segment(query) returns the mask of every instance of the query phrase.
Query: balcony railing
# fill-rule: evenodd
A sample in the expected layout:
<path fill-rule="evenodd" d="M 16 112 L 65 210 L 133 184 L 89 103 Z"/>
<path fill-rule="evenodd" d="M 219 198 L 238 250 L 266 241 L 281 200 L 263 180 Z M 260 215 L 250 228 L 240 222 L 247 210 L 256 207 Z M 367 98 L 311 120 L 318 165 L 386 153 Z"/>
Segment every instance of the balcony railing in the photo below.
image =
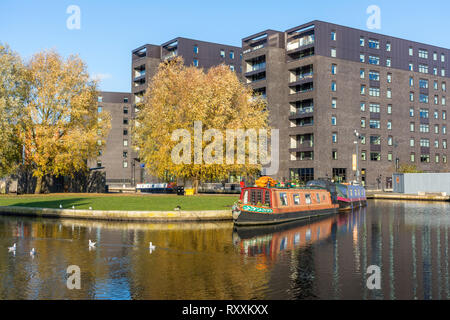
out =
<path fill-rule="evenodd" d="M 288 43 L 287 42 L 286 50 L 289 51 L 297 49 L 314 43 L 315 42 L 315 38 L 314 35 L 310 35 L 310 36 L 303 37 L 299 39 L 297 39 Z"/>
<path fill-rule="evenodd" d="M 297 75 L 292 79 L 291 83 L 294 82 L 295 82 L 307 79 L 312 79 L 314 75 L 314 73 L 313 72 L 309 72 L 307 73 L 303 73 L 299 75 Z"/>
<path fill-rule="evenodd" d="M 302 93 L 310 92 L 314 90 L 314 89 L 312 86 L 311 88 L 303 89 L 297 90 L 299 91 L 293 91 L 295 92 L 291 93 L 292 95 Z"/>
<path fill-rule="evenodd" d="M 177 50 L 173 51 L 163 56 L 163 60 L 166 60 L 171 58 L 177 56 Z"/>
<path fill-rule="evenodd" d="M 260 49 L 266 47 L 266 44 L 260 44 L 260 45 L 253 47 L 250 48 L 244 51 L 243 50 L 243 54 L 246 54 Z"/>
<path fill-rule="evenodd" d="M 261 70 L 266 68 L 266 63 L 264 62 L 262 63 L 257 64 L 250 66 L 250 67 L 247 71 L 247 72 L 251 72 Z"/>
<path fill-rule="evenodd" d="M 300 109 L 296 109 L 298 110 L 296 111 L 291 112 L 291 116 L 302 115 L 304 114 L 313 113 L 314 107 L 312 106 L 308 107 L 305 107 Z"/>

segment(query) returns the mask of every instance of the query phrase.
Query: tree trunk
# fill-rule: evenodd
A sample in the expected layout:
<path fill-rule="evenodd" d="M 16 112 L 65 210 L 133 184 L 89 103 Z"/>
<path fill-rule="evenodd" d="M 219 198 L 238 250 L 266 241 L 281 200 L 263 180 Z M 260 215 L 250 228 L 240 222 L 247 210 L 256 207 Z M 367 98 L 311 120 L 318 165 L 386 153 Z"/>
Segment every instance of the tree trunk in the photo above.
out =
<path fill-rule="evenodd" d="M 43 178 L 42 176 L 38 176 L 37 179 L 37 181 L 35 190 L 35 194 L 40 194 L 42 191 Z"/>
<path fill-rule="evenodd" d="M 197 194 L 198 192 L 199 183 L 199 179 L 198 178 L 194 178 L 193 185 L 194 190 L 194 194 Z"/>

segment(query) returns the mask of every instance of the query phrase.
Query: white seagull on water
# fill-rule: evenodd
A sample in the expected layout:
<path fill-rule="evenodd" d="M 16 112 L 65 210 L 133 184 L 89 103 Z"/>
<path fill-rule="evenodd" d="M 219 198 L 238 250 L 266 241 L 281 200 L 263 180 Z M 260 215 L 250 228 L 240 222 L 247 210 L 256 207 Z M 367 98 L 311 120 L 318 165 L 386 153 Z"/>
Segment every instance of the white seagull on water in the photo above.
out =
<path fill-rule="evenodd" d="M 15 252 L 16 250 L 16 243 L 14 243 L 12 247 L 8 247 L 8 251 L 11 252 Z"/>
<path fill-rule="evenodd" d="M 89 248 L 95 248 L 96 242 L 92 242 L 89 238 Z"/>
<path fill-rule="evenodd" d="M 36 252 L 35 248 L 32 248 L 30 252 L 30 256 L 34 256 L 36 253 Z"/>
<path fill-rule="evenodd" d="M 151 255 L 152 251 L 156 249 L 156 246 L 153 245 L 151 241 L 149 244 L 149 250 Z"/>

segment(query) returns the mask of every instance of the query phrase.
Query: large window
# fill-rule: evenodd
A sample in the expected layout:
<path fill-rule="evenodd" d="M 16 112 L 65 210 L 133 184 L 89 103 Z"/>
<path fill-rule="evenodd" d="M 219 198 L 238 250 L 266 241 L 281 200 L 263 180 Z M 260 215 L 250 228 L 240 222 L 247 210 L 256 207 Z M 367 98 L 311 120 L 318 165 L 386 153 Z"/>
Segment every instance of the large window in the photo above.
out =
<path fill-rule="evenodd" d="M 370 144 L 373 145 L 380 145 L 381 143 L 381 137 L 379 136 L 370 136 Z"/>
<path fill-rule="evenodd" d="M 369 39 L 368 43 L 370 48 L 379 49 L 380 45 L 379 47 L 379 42 L 378 40 L 370 39 Z"/>
<path fill-rule="evenodd" d="M 309 181 L 314 180 L 314 168 L 298 168 L 292 169 L 291 167 L 290 172 L 290 176 L 291 180 L 297 180 L 301 182 L 305 183 Z"/>
<path fill-rule="evenodd" d="M 370 128 L 375 129 L 380 129 L 380 120 L 370 120 Z"/>
<path fill-rule="evenodd" d="M 429 101 L 428 95 L 426 94 L 420 94 L 419 102 L 420 101 L 422 103 L 428 103 Z"/>
<path fill-rule="evenodd" d="M 377 152 L 371 152 L 370 155 L 370 160 L 373 161 L 381 161 L 381 153 Z"/>
<path fill-rule="evenodd" d="M 423 65 L 419 64 L 419 72 L 422 73 L 428 74 L 428 67 L 427 65 Z"/>
<path fill-rule="evenodd" d="M 380 64 L 380 58 L 377 56 L 369 56 L 369 64 L 378 65 Z"/>
<path fill-rule="evenodd" d="M 420 79 L 419 82 L 419 87 L 421 88 L 428 89 L 429 85 L 429 84 L 428 80 L 424 79 Z"/>
<path fill-rule="evenodd" d="M 375 71 L 370 71 L 369 74 L 369 79 L 371 80 L 378 81 L 380 80 L 380 76 L 379 72 Z"/>
<path fill-rule="evenodd" d="M 380 104 L 376 104 L 372 103 L 370 105 L 370 112 L 373 113 L 380 113 Z"/>
<path fill-rule="evenodd" d="M 418 53 L 419 57 L 419 58 L 428 59 L 428 51 L 424 49 L 419 49 Z"/>
<path fill-rule="evenodd" d="M 369 91 L 369 95 L 371 96 L 378 97 L 380 96 L 380 89 L 378 88 L 370 87 Z"/>

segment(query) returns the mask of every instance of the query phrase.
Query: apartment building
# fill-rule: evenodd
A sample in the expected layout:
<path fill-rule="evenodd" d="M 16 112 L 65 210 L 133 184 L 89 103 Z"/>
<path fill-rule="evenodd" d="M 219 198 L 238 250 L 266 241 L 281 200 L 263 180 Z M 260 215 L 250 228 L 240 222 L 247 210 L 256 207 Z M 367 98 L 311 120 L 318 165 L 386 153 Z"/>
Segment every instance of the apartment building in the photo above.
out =
<path fill-rule="evenodd" d="M 358 147 L 358 163 L 362 181 L 367 185 L 379 184 L 389 188 L 392 184 L 391 176 L 401 165 L 414 165 L 420 170 L 427 172 L 449 171 L 448 157 L 449 125 L 446 87 L 449 81 L 450 65 L 450 50 L 438 47 L 320 21 L 314 21 L 283 31 L 267 30 L 242 39 L 244 81 L 257 93 L 267 97 L 272 127 L 280 129 L 280 169 L 276 179 L 297 179 L 305 181 L 315 178 L 332 178 L 338 181 L 352 181 L 357 177 L 353 157 Z"/>
<path fill-rule="evenodd" d="M 120 92 L 106 92 L 104 91 L 99 93 L 98 100 L 98 112 L 107 111 L 111 114 L 111 129 L 106 139 L 106 144 L 96 159 L 91 160 L 90 168 L 102 168 L 106 174 L 106 184 L 112 187 L 122 187 L 123 185 L 130 186 L 135 179 L 133 167 L 136 165 L 131 146 L 131 136 L 130 119 L 132 106 L 130 93 Z"/>
<path fill-rule="evenodd" d="M 133 50 L 132 57 L 131 79 L 132 105 L 131 116 L 133 117 L 137 110 L 137 106 L 143 101 L 143 97 L 151 79 L 156 73 L 160 63 L 178 56 L 182 57 L 185 65 L 207 69 L 222 64 L 228 65 L 232 71 L 236 72 L 239 78 L 241 77 L 242 59 L 242 49 L 238 47 L 178 37 L 160 45 L 147 44 Z M 136 180 L 137 183 L 144 182 L 158 182 L 158 179 L 147 174 L 141 164 L 137 162 L 134 170 L 139 170 Z M 137 154 L 133 152 L 133 158 L 139 160 Z"/>

